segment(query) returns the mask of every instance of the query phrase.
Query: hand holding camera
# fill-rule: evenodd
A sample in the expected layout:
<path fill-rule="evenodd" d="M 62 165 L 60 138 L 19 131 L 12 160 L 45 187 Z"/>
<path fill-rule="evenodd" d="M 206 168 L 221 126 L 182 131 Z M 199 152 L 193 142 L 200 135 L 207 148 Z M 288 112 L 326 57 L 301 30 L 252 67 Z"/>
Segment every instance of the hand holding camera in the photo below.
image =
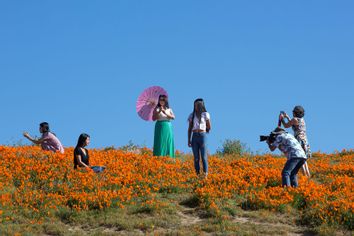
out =
<path fill-rule="evenodd" d="M 266 141 L 266 143 L 270 144 L 274 142 L 276 137 L 275 135 L 271 133 L 269 136 L 261 135 L 260 138 L 260 142 L 262 142 Z"/>
<path fill-rule="evenodd" d="M 282 121 L 284 118 L 286 114 L 284 111 L 280 111 L 279 117 L 278 120 L 278 127 L 281 127 Z"/>

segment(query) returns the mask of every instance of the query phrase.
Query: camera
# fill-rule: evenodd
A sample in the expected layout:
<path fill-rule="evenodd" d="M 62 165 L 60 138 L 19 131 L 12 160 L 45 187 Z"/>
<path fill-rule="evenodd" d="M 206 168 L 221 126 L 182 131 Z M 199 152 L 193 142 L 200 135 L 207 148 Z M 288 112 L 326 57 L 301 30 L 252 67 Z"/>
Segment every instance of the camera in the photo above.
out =
<path fill-rule="evenodd" d="M 270 136 L 268 136 L 260 135 L 260 142 L 263 142 L 268 140 Z"/>
<path fill-rule="evenodd" d="M 272 134 L 268 135 L 270 136 L 260 135 L 260 142 L 262 142 L 266 141 L 270 143 L 273 143 L 275 141 L 276 135 Z"/>

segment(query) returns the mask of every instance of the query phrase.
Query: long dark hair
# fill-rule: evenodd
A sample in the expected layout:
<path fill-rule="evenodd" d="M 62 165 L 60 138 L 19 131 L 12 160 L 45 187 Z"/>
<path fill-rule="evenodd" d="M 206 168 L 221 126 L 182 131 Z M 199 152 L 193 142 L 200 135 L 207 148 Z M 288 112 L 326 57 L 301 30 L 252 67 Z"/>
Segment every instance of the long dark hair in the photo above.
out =
<path fill-rule="evenodd" d="M 207 112 L 204 101 L 202 98 L 199 98 L 194 101 L 193 113 L 192 118 L 192 122 L 194 121 L 194 117 L 197 116 L 197 118 L 198 118 L 200 122 L 201 120 L 201 116 L 203 112 Z M 196 108 L 197 106 L 197 110 Z"/>
<path fill-rule="evenodd" d="M 79 136 L 77 144 L 75 149 L 79 148 L 83 148 L 87 139 L 87 138 L 91 137 L 87 134 L 83 133 Z M 78 163 L 78 161 L 75 154 L 75 150 L 74 153 L 74 169 L 77 169 Z M 87 156 L 87 153 L 86 154 Z"/>
<path fill-rule="evenodd" d="M 84 133 L 83 133 L 79 136 L 78 141 L 76 147 L 76 148 L 81 147 L 79 148 L 83 148 L 88 137 L 89 139 L 90 137 L 88 134 Z"/>
<path fill-rule="evenodd" d="M 167 96 L 162 94 L 162 95 L 159 96 L 159 98 L 156 108 L 160 108 L 161 107 L 160 102 L 161 99 L 164 99 L 165 101 L 165 107 L 168 108 L 169 108 L 168 96 L 167 98 Z"/>

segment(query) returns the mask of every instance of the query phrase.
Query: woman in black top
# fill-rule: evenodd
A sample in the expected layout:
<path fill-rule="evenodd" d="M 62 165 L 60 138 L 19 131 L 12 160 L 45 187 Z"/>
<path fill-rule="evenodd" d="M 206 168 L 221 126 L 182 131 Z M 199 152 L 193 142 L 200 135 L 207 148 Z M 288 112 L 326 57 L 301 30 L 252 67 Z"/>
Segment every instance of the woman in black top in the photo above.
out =
<path fill-rule="evenodd" d="M 90 136 L 87 134 L 84 133 L 79 136 L 78 142 L 74 150 L 74 169 L 77 169 L 77 166 L 82 167 L 90 168 L 89 159 L 89 155 L 88 151 L 85 147 L 89 145 L 90 141 Z"/>

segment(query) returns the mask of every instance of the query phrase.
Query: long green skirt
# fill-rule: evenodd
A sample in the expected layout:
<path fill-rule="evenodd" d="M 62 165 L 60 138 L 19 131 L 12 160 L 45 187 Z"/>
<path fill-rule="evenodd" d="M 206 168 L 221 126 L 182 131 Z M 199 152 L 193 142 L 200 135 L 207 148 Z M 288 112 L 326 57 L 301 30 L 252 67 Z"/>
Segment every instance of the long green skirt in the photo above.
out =
<path fill-rule="evenodd" d="M 170 121 L 157 121 L 155 125 L 154 146 L 153 151 L 153 155 L 156 156 L 166 156 L 175 157 L 174 137 L 173 132 L 172 125 Z"/>

